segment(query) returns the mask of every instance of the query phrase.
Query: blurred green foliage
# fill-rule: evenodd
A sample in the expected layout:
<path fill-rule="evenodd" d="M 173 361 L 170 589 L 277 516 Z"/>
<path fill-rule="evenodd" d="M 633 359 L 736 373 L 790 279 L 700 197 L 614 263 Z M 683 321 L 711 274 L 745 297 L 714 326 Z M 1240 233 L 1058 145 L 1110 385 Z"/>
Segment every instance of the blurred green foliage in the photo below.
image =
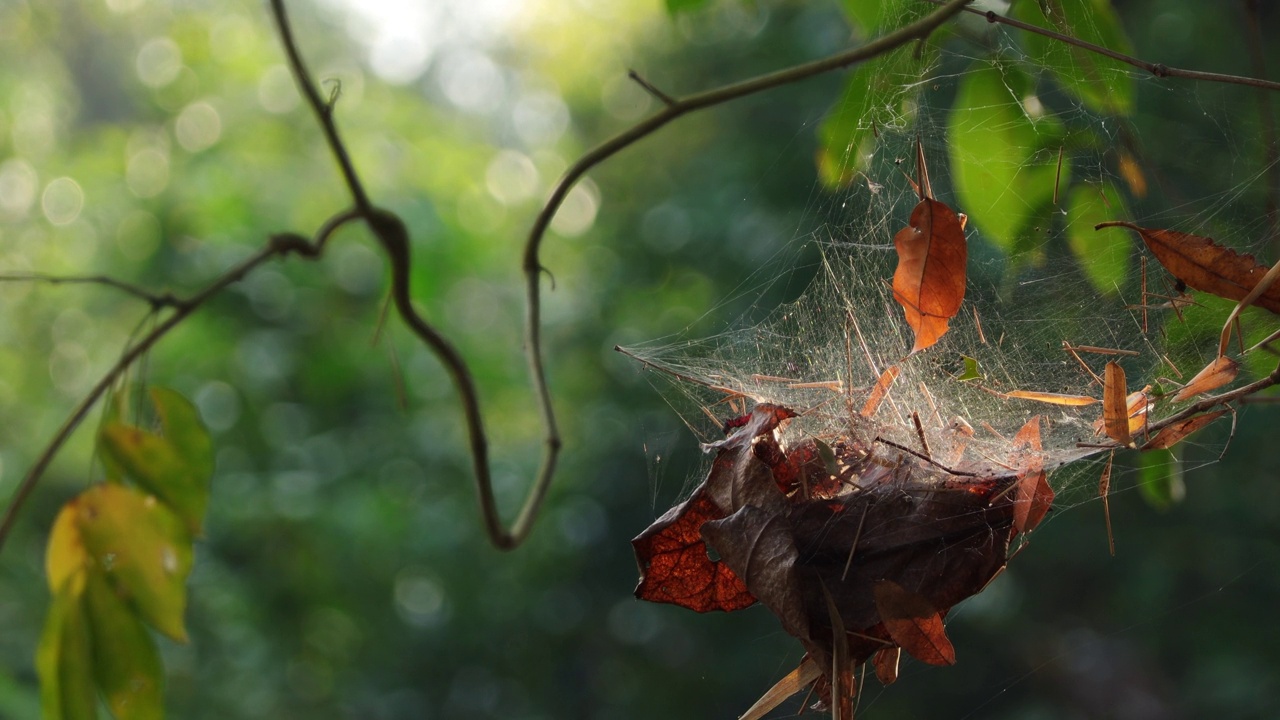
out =
<path fill-rule="evenodd" d="M 692 437 L 635 366 L 610 348 L 682 331 L 706 335 L 793 297 L 804 287 L 815 249 L 788 241 L 812 230 L 817 158 L 834 140 L 812 132 L 847 83 L 837 74 L 689 117 L 597 169 L 562 211 L 543 256 L 557 283 L 545 302 L 549 367 L 568 448 L 549 503 L 529 543 L 512 554 L 492 550 L 480 529 L 454 396 L 438 364 L 391 321 L 373 344 L 383 298 L 384 263 L 364 232 L 343 233 L 318 264 L 292 260 L 268 266 L 218 299 L 159 346 L 133 379 L 171 386 L 193 399 L 213 434 L 217 471 L 189 588 L 188 646 L 161 641 L 170 718 L 733 718 L 798 660 L 798 649 L 763 608 L 709 617 L 634 601 L 630 538 L 674 501 L 701 461 Z M 662 2 L 583 3 L 293 6 L 297 33 L 319 79 L 341 82 L 336 114 L 372 196 L 404 218 L 414 233 L 415 297 L 474 365 L 488 419 L 502 505 L 514 509 L 532 473 L 540 440 L 520 350 L 520 240 L 555 176 L 582 151 L 653 110 L 655 102 L 625 78 L 629 67 L 675 95 L 821 56 L 848 44 L 850 3 L 709 3 L 670 18 Z M 160 291 L 190 293 L 282 230 L 307 233 L 348 201 L 318 132 L 292 87 L 263 5 L 232 0 L 211 4 L 8 0 L 0 5 L 0 271 L 109 275 Z M 1269 618 L 1280 560 L 1280 466 L 1264 440 L 1271 413 L 1248 406 L 1222 463 L 1223 426 L 1208 429 L 1184 450 L 1188 499 L 1157 515 L 1132 491 L 1146 475 L 1117 470 L 1111 507 L 1119 556 L 1109 559 L 1097 502 L 1052 515 L 1004 577 L 949 618 L 960 664 L 940 671 L 907 664 L 896 687 L 865 689 L 862 717 L 1274 717 L 1280 706 L 1269 680 L 1280 670 L 1280 632 Z M 0 283 L 0 493 L 8 495 L 75 402 L 149 319 L 146 305 L 104 287 Z M 1217 235 L 1264 239 L 1263 120 L 1253 91 L 1185 83 L 1134 82 L 1132 125 L 1155 183 L 1196 210 L 1133 201 L 1136 217 L 1203 217 Z M 43 547 L 58 506 L 103 474 L 85 428 L 56 462 L 0 558 L 0 717 L 39 716 L 33 653 L 50 599 L 43 577 Z M 1138 0 L 1117 5 L 1135 53 L 1173 65 L 1250 74 L 1244 11 L 1181 0 Z M 1125 95 L 1100 99 L 1088 84 L 1072 87 L 1084 104 L 1128 111 Z M 795 266 L 760 293 L 753 272 Z M 1280 17 L 1267 7 L 1260 17 L 1273 34 Z M 405 32 L 375 18 L 395 12 Z"/>

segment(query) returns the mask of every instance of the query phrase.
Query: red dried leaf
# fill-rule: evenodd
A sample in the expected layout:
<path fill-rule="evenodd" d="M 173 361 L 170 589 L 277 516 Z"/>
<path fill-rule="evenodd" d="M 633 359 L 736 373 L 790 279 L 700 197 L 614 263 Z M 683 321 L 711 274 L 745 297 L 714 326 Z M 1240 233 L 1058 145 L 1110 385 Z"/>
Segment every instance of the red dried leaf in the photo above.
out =
<path fill-rule="evenodd" d="M 706 521 L 719 519 L 725 516 L 701 488 L 689 500 L 666 513 L 632 542 L 640 566 L 641 578 L 635 592 L 636 597 L 649 601 L 675 604 L 700 612 L 738 610 L 752 605 L 756 600 L 748 591 L 745 583 L 724 564 L 710 559 L 700 530 Z"/>
<path fill-rule="evenodd" d="M 930 665 L 951 665 L 955 663 L 955 650 L 946 635 L 941 613 L 923 596 L 909 591 L 891 580 L 881 580 L 874 585 L 875 603 L 887 631 L 892 639 L 912 656 Z"/>
<path fill-rule="evenodd" d="M 1127 397 L 1126 377 L 1123 368 L 1113 361 L 1106 364 L 1104 377 L 1103 420 L 1106 435 L 1122 445 L 1132 445 Z"/>
<path fill-rule="evenodd" d="M 1215 412 L 1199 415 L 1190 418 L 1166 427 L 1161 430 L 1139 449 L 1143 451 L 1170 448 L 1190 435 L 1201 429 L 1226 413 L 1228 410 L 1220 410 Z"/>
<path fill-rule="evenodd" d="M 877 651 L 873 657 L 874 671 L 881 684 L 886 686 L 894 683 L 897 678 L 901 651 L 901 647 L 891 647 Z"/>
<path fill-rule="evenodd" d="M 894 240 L 899 259 L 893 282 L 894 299 L 904 308 L 907 323 L 916 334 L 912 353 L 931 347 L 947 331 L 949 321 L 959 310 L 965 294 L 967 266 L 967 243 L 959 219 L 954 211 L 941 202 L 927 198 L 920 201 L 912 212 L 908 226 L 897 233 Z"/>
<path fill-rule="evenodd" d="M 1174 402 L 1178 402 L 1189 399 L 1197 395 L 1212 391 L 1228 384 L 1236 378 L 1240 367 L 1238 362 L 1226 356 L 1218 356 L 1187 383 L 1173 398 Z"/>
<path fill-rule="evenodd" d="M 1268 268 L 1258 263 L 1253 257 L 1216 244 L 1212 239 L 1172 230 L 1148 229 L 1125 222 L 1106 222 L 1096 227 L 1126 227 L 1138 233 L 1148 248 L 1166 270 L 1191 288 L 1236 301 L 1242 300 L 1267 272 Z M 1280 314 L 1280 285 L 1273 285 L 1253 303 L 1274 313 Z"/>

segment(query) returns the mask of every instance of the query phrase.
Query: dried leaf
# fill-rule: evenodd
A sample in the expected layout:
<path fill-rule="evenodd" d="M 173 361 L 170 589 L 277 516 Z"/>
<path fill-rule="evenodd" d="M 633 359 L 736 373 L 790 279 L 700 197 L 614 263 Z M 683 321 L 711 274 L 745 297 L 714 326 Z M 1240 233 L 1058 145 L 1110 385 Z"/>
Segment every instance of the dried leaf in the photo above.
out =
<path fill-rule="evenodd" d="M 912 212 L 908 226 L 897 233 L 894 240 L 899 260 L 893 282 L 894 299 L 903 307 L 907 322 L 915 334 L 914 353 L 931 346 L 947 332 L 949 321 L 959 310 L 965 294 L 967 266 L 967 243 L 956 213 L 943 203 L 925 197 L 920 201 Z"/>
<path fill-rule="evenodd" d="M 900 372 L 899 366 L 894 365 L 887 368 L 881 373 L 860 413 L 864 417 L 870 417 L 874 415 L 887 395 L 892 384 Z"/>
<path fill-rule="evenodd" d="M 891 638 L 906 651 L 923 662 L 933 665 L 951 665 L 955 663 L 954 647 L 946 636 L 941 613 L 924 596 L 907 590 L 891 580 L 881 580 L 874 585 L 875 603 L 887 631 Z"/>
<path fill-rule="evenodd" d="M 1030 533 L 1047 514 L 1055 497 L 1055 493 L 1047 482 L 1047 473 L 1039 466 L 1042 461 L 1037 458 L 1031 464 L 1035 467 L 1030 468 L 1019 477 L 1013 509 L 1013 523 L 1016 531 L 1022 533 Z"/>
<path fill-rule="evenodd" d="M 641 579 L 634 593 L 638 599 L 675 604 L 700 612 L 737 610 L 753 605 L 757 599 L 747 591 L 745 583 L 722 562 L 711 560 L 701 534 L 702 524 L 725 516 L 701 488 L 686 502 L 670 510 L 632 541 L 640 568 Z"/>
<path fill-rule="evenodd" d="M 1018 432 L 1014 437 L 1012 443 L 1012 449 L 1016 451 L 1026 449 L 1038 452 L 1042 451 L 1042 446 L 1040 436 L 1040 421 L 1042 416 L 1036 415 L 1029 419 Z"/>
<path fill-rule="evenodd" d="M 1212 362 L 1193 377 L 1173 398 L 1173 402 L 1180 402 L 1201 394 L 1213 391 L 1232 382 L 1238 375 L 1240 367 L 1238 362 L 1226 356 L 1218 356 Z"/>
<path fill-rule="evenodd" d="M 1138 449 L 1145 451 L 1170 448 L 1180 442 L 1188 436 L 1201 429 L 1228 412 L 1226 409 L 1195 416 L 1163 428 L 1145 444 Z"/>
<path fill-rule="evenodd" d="M 878 680 L 886 686 L 894 683 L 898 676 L 898 671 L 901 653 L 901 647 L 891 647 L 877 651 L 873 657 L 874 670 Z"/>
<path fill-rule="evenodd" d="M 809 686 L 817 679 L 822 676 L 822 671 L 810 655 L 806 655 L 797 668 L 780 680 L 772 687 L 741 716 L 738 720 L 759 720 L 791 696 Z"/>
<path fill-rule="evenodd" d="M 1098 399 L 1087 396 L 1074 395 L 1044 392 L 1016 390 L 1002 394 L 1005 398 L 1029 400 L 1062 406 L 1077 407 L 1087 406 L 1098 403 Z"/>
<path fill-rule="evenodd" d="M 1120 365 L 1113 361 L 1106 364 L 1104 378 L 1103 421 L 1106 435 L 1121 445 L 1128 446 L 1133 443 L 1130 429 L 1125 372 Z"/>
<path fill-rule="evenodd" d="M 1148 229 L 1125 222 L 1114 221 L 1098 224 L 1096 228 L 1111 227 L 1126 227 L 1138 233 L 1150 251 L 1167 271 L 1191 288 L 1236 301 L 1244 299 L 1267 272 L 1269 268 L 1257 262 L 1253 257 L 1216 244 L 1212 239 L 1172 230 Z M 1253 304 L 1280 315 L 1280 285 L 1272 285 Z"/>

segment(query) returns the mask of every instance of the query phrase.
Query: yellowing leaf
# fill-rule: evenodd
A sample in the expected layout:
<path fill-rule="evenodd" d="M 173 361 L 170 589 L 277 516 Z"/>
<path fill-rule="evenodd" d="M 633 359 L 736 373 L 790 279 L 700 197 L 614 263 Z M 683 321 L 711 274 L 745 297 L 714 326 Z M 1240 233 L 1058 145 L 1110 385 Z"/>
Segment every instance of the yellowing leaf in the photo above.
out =
<path fill-rule="evenodd" d="M 1012 399 L 1022 399 L 1063 406 L 1079 407 L 1095 404 L 1100 401 L 1092 397 L 1055 393 L 1018 390 L 1004 393 L 1004 397 Z"/>
<path fill-rule="evenodd" d="M 94 720 L 97 716 L 97 699 L 93 684 L 92 669 L 92 653 L 88 628 L 79 593 L 74 593 L 68 583 L 54 595 L 41 636 L 36 657 L 36 668 L 40 682 L 43 720 Z"/>
<path fill-rule="evenodd" d="M 92 642 L 94 675 L 99 689 L 117 720 L 160 720 L 163 716 L 163 669 L 153 638 L 137 616 L 119 596 L 101 571 L 89 572 L 84 601 Z"/>
<path fill-rule="evenodd" d="M 209 481 L 213 471 L 212 444 L 194 406 L 175 392 L 160 388 L 151 390 L 152 401 L 160 418 L 163 436 L 159 436 L 133 426 L 117 422 L 105 424 L 100 433 L 100 446 L 129 476 L 170 505 L 183 519 L 194 535 L 200 532 L 209 496 Z"/>
<path fill-rule="evenodd" d="M 70 582 L 70 592 L 78 596 L 84 588 L 84 573 L 89 563 L 90 559 L 85 549 L 77 521 L 76 500 L 72 500 L 62 508 L 55 520 L 49 538 L 46 551 L 46 571 L 48 583 L 51 593 L 56 595 Z"/>
<path fill-rule="evenodd" d="M 183 618 L 186 599 L 185 582 L 193 561 L 190 535 L 181 520 L 162 503 L 127 486 L 107 483 L 93 486 L 76 500 L 77 518 L 86 550 L 97 567 L 101 569 L 117 592 L 134 606 L 142 617 L 159 631 L 178 641 L 186 641 Z"/>

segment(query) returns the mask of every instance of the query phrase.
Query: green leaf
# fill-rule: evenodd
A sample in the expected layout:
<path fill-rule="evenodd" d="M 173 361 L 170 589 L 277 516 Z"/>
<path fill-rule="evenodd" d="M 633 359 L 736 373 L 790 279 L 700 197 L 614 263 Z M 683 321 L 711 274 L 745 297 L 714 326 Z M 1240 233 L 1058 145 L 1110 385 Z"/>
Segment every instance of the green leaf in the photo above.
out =
<path fill-rule="evenodd" d="M 1170 449 L 1144 452 L 1140 456 L 1139 488 L 1144 500 L 1155 509 L 1162 511 L 1183 500 L 1186 491 L 1181 460 L 1181 446 L 1177 445 Z"/>
<path fill-rule="evenodd" d="M 1031 86 L 1028 78 L 1018 70 L 1001 64 L 978 61 L 971 72 L 961 77 L 954 107 L 948 118 L 950 157 L 957 188 L 959 209 L 965 212 L 986 238 L 1008 255 L 1018 248 L 1018 235 L 1038 213 L 1052 203 L 1055 186 L 1066 187 L 1070 164 L 1064 157 L 1059 178 L 1058 161 L 1062 138 L 1061 126 L 1049 117 L 1034 118 L 1025 105 Z"/>
<path fill-rule="evenodd" d="M 191 538 L 182 520 L 156 499 L 124 485 L 106 483 L 93 486 L 73 501 L 85 547 L 96 566 L 104 571 L 113 588 L 136 608 L 141 617 L 161 632 L 176 640 L 186 642 L 183 617 L 186 602 L 185 581 L 193 562 Z"/>
<path fill-rule="evenodd" d="M 709 0 L 665 0 L 666 8 L 669 15 L 674 16 L 682 12 L 690 12 L 701 8 L 707 5 Z"/>
<path fill-rule="evenodd" d="M 915 58 L 912 48 L 904 47 L 858 66 L 850 73 L 841 97 L 823 121 L 819 129 L 820 148 L 818 160 L 820 177 L 827 186 L 838 187 L 848 185 L 860 171 L 864 170 L 877 145 L 876 134 L 880 131 L 905 127 L 913 118 L 915 103 L 905 102 L 917 92 L 919 77 L 930 64 L 929 58 Z"/>
<path fill-rule="evenodd" d="M 1087 106 L 1095 111 L 1125 116 L 1132 113 L 1134 106 L 1134 85 L 1128 65 L 1081 48 L 1026 31 L 1020 35 L 1033 62 L 1053 73 L 1058 83 Z M 1131 44 L 1109 0 L 1017 0 L 1011 9 L 1014 18 L 1125 54 L 1132 54 Z"/>
<path fill-rule="evenodd" d="M 957 378 L 958 381 L 964 382 L 974 380 L 982 380 L 983 376 L 980 371 L 978 360 L 967 356 L 961 356 L 964 363 L 964 370 Z"/>
<path fill-rule="evenodd" d="M 117 720 L 158 720 L 163 717 L 163 669 L 154 640 L 133 610 L 123 601 L 101 571 L 89 572 L 84 601 L 92 640 L 94 673 L 97 685 Z"/>
<path fill-rule="evenodd" d="M 162 437 L 136 427 L 117 422 L 105 424 L 100 433 L 100 446 L 137 482 L 172 506 L 185 521 L 193 534 L 200 534 L 209 496 L 209 483 L 214 465 L 212 442 L 193 405 L 176 392 L 161 388 L 152 388 L 151 397 L 161 422 Z"/>
<path fill-rule="evenodd" d="M 88 628 L 81 602 L 81 593 L 68 581 L 54 596 L 41 636 L 36 656 L 36 669 L 40 680 L 42 713 L 44 720 L 91 720 L 97 718 L 97 699 L 92 676 L 92 653 Z"/>
<path fill-rule="evenodd" d="M 852 23 L 860 29 L 865 37 L 888 26 L 899 27 L 916 21 L 935 8 L 910 0 L 905 3 L 900 0 L 842 0 L 841 6 Z"/>
<path fill-rule="evenodd" d="M 1128 217 L 1128 213 L 1121 197 L 1111 182 L 1104 182 L 1100 185 L 1082 184 L 1072 188 L 1067 197 L 1067 238 L 1069 247 L 1093 286 L 1100 293 L 1113 296 L 1117 294 L 1128 273 L 1132 247 L 1127 235 L 1122 238 L 1112 234 L 1095 231 L 1094 225 L 1114 217 Z"/>

